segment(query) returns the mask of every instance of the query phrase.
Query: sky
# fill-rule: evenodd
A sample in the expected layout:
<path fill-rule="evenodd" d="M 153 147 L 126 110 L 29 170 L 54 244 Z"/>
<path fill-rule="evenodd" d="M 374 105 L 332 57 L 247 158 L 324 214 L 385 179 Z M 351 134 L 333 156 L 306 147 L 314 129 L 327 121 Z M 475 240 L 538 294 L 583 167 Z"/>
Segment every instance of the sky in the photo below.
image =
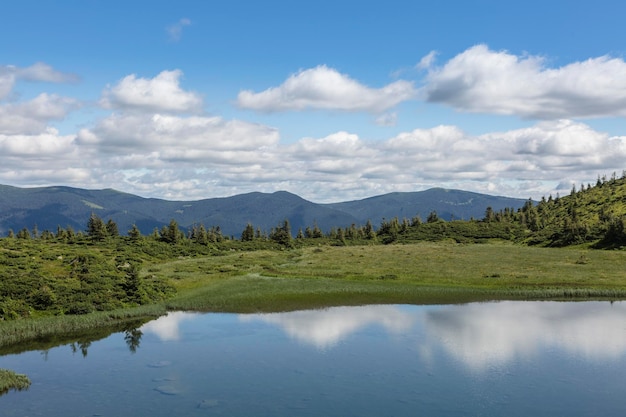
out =
<path fill-rule="evenodd" d="M 111 188 L 145 197 L 189 200 L 285 190 L 317 203 L 354 200 L 392 192 L 412 192 L 438 187 L 520 198 L 567 195 L 571 189 L 626 170 L 626 45 L 622 29 L 626 3 L 615 0 L 436 1 L 263 1 L 22 0 L 2 3 L 0 33 L 0 184 L 24 187 L 61 185 L 93 189 Z"/>

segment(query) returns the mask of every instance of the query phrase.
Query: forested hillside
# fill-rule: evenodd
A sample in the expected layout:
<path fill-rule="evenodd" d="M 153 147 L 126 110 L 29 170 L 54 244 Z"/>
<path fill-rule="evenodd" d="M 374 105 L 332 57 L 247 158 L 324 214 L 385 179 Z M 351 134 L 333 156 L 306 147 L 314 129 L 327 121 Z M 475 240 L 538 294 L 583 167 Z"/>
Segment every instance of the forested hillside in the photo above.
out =
<path fill-rule="evenodd" d="M 498 210 L 488 206 L 482 219 L 473 221 L 461 221 L 443 222 L 434 211 L 424 222 L 420 218 L 406 219 L 394 218 L 383 223 L 377 233 L 384 242 L 403 241 L 453 239 L 460 241 L 477 241 L 494 238 L 515 241 L 531 245 L 560 246 L 589 243 L 598 248 L 614 248 L 626 245 L 626 174 L 619 178 L 614 174 L 611 178 L 599 177 L 595 184 L 582 184 L 578 187 L 574 186 L 569 195 L 563 197 L 557 196 L 544 197 L 538 202 L 528 200 L 519 210 L 512 207 Z"/>

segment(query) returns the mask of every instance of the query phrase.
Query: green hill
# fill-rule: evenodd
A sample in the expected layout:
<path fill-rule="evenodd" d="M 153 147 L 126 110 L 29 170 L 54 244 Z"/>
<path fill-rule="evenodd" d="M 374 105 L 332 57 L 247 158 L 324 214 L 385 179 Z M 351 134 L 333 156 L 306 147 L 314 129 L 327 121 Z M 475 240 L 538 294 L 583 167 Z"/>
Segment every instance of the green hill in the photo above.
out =
<path fill-rule="evenodd" d="M 565 246 L 579 244 L 589 244 L 599 248 L 613 248 L 626 246 L 626 174 L 619 178 L 614 175 L 609 179 L 600 177 L 594 185 L 582 185 L 577 190 L 574 186 L 569 196 L 561 197 L 544 197 L 538 203 L 528 199 L 519 209 L 505 207 L 498 210 L 488 206 L 481 220 L 447 222 L 436 216 L 423 222 L 419 219 L 399 221 L 397 217 L 385 221 L 378 232 L 380 238 L 385 242 L 453 239 L 459 242 L 475 242 L 494 238 L 514 241 L 531 245 L 554 246 Z"/>

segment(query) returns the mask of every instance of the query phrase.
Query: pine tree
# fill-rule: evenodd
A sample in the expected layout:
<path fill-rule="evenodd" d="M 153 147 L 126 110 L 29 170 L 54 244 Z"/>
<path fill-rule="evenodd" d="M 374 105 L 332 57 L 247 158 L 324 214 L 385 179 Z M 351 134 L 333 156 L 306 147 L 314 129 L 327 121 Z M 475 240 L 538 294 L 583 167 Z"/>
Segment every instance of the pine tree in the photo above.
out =
<path fill-rule="evenodd" d="M 195 238 L 196 243 L 203 245 L 206 245 L 208 242 L 207 232 L 204 225 L 201 223 L 197 230 L 197 232 Z"/>
<path fill-rule="evenodd" d="M 87 233 L 90 238 L 94 240 L 104 240 L 107 236 L 107 230 L 105 225 L 101 218 L 92 212 L 88 222 Z"/>
<path fill-rule="evenodd" d="M 376 238 L 376 234 L 373 227 L 371 220 L 368 220 L 365 226 L 364 230 L 365 238 L 369 240 L 373 240 Z"/>
<path fill-rule="evenodd" d="M 427 218 L 427 223 L 434 223 L 440 220 L 439 219 L 439 218 L 436 211 L 435 212 L 434 210 L 430 212 Z"/>
<path fill-rule="evenodd" d="M 181 233 L 178 227 L 177 222 L 172 218 L 168 226 L 163 226 L 161 233 L 161 240 L 168 243 L 175 244 L 179 242 Z"/>
<path fill-rule="evenodd" d="M 255 240 L 254 239 L 254 228 L 252 224 L 248 223 L 243 231 L 241 235 L 241 240 L 242 242 Z"/>
<path fill-rule="evenodd" d="M 128 232 L 128 236 L 132 239 L 130 240 L 136 241 L 140 239 L 141 237 L 141 233 L 137 226 L 134 224 L 133 224 L 131 229 Z"/>
<path fill-rule="evenodd" d="M 279 226 L 272 230 L 270 234 L 270 239 L 275 242 L 285 246 L 291 246 L 292 241 L 291 230 L 290 224 L 288 219 L 285 219 L 282 225 Z"/>
<path fill-rule="evenodd" d="M 109 219 L 106 224 L 106 230 L 108 235 L 114 237 L 115 237 L 119 236 L 119 232 L 117 224 L 111 219 Z"/>

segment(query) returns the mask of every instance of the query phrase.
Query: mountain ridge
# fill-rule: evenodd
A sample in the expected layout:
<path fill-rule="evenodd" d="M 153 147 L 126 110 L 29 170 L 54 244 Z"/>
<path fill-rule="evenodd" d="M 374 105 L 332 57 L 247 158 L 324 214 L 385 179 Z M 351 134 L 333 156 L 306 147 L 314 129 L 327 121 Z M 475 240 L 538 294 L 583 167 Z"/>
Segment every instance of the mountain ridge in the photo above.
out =
<path fill-rule="evenodd" d="M 272 193 L 252 192 L 226 197 L 220 197 L 195 200 L 169 200 L 143 197 L 109 188 L 96 190 L 59 186 L 28 188 L 0 185 L 0 236 L 5 236 L 9 230 L 17 231 L 24 228 L 55 231 L 58 226 L 83 230 L 92 211 L 105 220 L 110 218 L 118 224 L 120 232 L 124 233 L 135 224 L 143 234 L 149 234 L 155 228 L 160 228 L 174 218 L 183 229 L 202 223 L 207 227 L 219 226 L 225 235 L 239 236 L 248 223 L 266 232 L 288 218 L 294 235 L 298 229 L 317 224 L 324 232 L 333 227 L 346 227 L 352 224 L 365 224 L 369 219 L 375 226 L 386 218 L 420 216 L 425 219 L 431 211 L 436 211 L 439 217 L 446 220 L 459 219 L 482 218 L 487 207 L 496 210 L 521 207 L 527 200 L 476 193 L 467 191 L 437 188 L 414 192 L 395 192 L 362 199 L 336 203 L 315 203 L 287 191 L 277 191 Z"/>

